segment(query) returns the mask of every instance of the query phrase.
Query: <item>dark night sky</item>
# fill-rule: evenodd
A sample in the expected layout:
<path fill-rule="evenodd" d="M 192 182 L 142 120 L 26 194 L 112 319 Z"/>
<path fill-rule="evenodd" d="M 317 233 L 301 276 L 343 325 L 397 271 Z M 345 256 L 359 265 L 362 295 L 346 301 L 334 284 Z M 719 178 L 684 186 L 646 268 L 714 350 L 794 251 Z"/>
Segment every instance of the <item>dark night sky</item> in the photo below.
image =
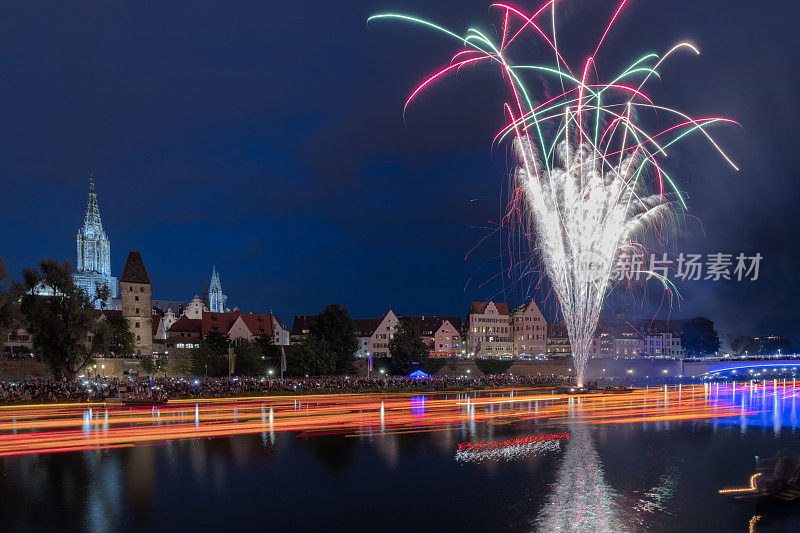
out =
<path fill-rule="evenodd" d="M 500 217 L 510 158 L 506 147 L 490 148 L 490 139 L 502 122 L 501 93 L 492 68 L 469 70 L 430 89 L 402 118 L 402 105 L 411 89 L 456 49 L 456 44 L 418 27 L 394 23 L 364 23 L 368 15 L 389 9 L 420 15 L 462 32 L 470 24 L 489 30 L 497 15 L 485 1 L 392 0 L 327 2 L 202 1 L 141 2 L 33 2 L 8 3 L 0 20 L 0 177 L 4 200 L 1 216 L 0 252 L 14 273 L 48 256 L 75 261 L 75 234 L 83 219 L 89 171 L 95 171 L 103 221 L 112 245 L 112 274 L 119 276 L 130 243 L 141 249 L 159 299 L 191 299 L 217 264 L 230 305 L 249 311 L 273 310 L 289 323 L 295 313 L 315 313 L 332 300 L 347 305 L 356 317 L 378 316 L 389 307 L 402 314 L 466 314 L 469 300 L 504 299 L 515 305 L 525 296 L 520 284 L 498 278 L 505 250 L 495 234 L 464 259 Z M 678 55 L 650 91 L 660 102 L 698 116 L 719 114 L 739 120 L 743 127 L 718 127 L 713 132 L 743 169 L 736 173 L 699 137 L 672 152 L 665 164 L 687 194 L 691 215 L 679 227 L 675 248 L 687 252 L 759 252 L 765 257 L 758 282 L 688 282 L 678 285 L 685 298 L 673 306 L 672 317 L 707 315 L 727 334 L 777 332 L 800 340 L 796 302 L 800 299 L 797 204 L 800 152 L 795 128 L 798 121 L 798 7 L 760 8 L 746 0 L 719 2 L 633 0 L 604 47 L 598 66 L 610 75 L 646 51 L 660 51 L 685 38 L 701 48 L 702 56 Z M 610 2 L 566 0 L 560 37 L 574 56 L 593 47 L 614 7 Z M 655 285 L 625 299 L 637 316 L 653 316 L 663 292 Z M 532 38 L 517 50 L 534 60 L 549 54 Z"/>

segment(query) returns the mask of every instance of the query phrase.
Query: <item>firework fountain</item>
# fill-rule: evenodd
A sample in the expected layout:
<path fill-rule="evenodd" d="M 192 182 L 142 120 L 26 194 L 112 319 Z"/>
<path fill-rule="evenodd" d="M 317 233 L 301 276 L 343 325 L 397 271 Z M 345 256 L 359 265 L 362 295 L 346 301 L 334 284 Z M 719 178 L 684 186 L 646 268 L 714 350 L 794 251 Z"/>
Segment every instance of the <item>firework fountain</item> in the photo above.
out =
<path fill-rule="evenodd" d="M 423 19 L 396 13 L 377 14 L 369 20 L 400 20 L 428 27 L 460 41 L 462 48 L 453 55 L 449 63 L 421 83 L 407 99 L 406 108 L 417 95 L 437 80 L 469 66 L 485 63 L 497 66 L 508 89 L 508 101 L 502 104 L 508 123 L 496 134 L 494 142 L 511 140 L 518 161 L 503 226 L 527 237 L 528 262 L 540 261 L 557 298 L 570 340 L 579 385 L 585 383 L 587 358 L 605 298 L 612 286 L 611 270 L 623 253 L 642 246 L 642 239 L 651 230 L 660 236 L 671 215 L 687 207 L 679 191 L 661 163 L 672 144 L 693 132 L 703 135 L 732 167 L 737 168 L 706 130 L 713 123 L 734 121 L 719 117 L 693 118 L 679 111 L 655 104 L 643 90 L 649 79 L 660 79 L 659 69 L 670 55 L 681 50 L 700 54 L 690 43 L 679 43 L 664 54 L 649 53 L 641 57 L 609 81 L 602 82 L 594 60 L 628 0 L 621 0 L 592 52 L 581 62 L 582 68 L 573 71 L 557 45 L 556 19 L 557 1 L 551 0 L 530 14 L 508 4 L 491 4 L 502 15 L 497 39 L 471 27 L 462 35 Z M 511 60 L 522 32 L 532 32 L 547 44 L 552 63 L 520 64 Z M 542 88 L 558 87 L 556 96 L 539 100 L 524 79 L 534 73 L 545 80 Z M 643 117 L 650 111 L 672 121 L 667 128 L 651 133 L 643 124 Z M 664 276 L 644 270 L 646 276 L 659 278 L 668 292 L 673 290 Z"/>

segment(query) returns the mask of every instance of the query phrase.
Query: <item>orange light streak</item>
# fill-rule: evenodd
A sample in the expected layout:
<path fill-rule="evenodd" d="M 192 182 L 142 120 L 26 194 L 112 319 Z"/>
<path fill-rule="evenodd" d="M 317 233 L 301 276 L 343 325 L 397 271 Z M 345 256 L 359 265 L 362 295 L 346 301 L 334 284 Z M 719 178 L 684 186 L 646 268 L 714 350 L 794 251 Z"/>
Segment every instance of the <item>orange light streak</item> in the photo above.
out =
<path fill-rule="evenodd" d="M 750 414 L 729 402 L 715 399 L 702 387 L 686 387 L 681 390 L 637 389 L 630 393 L 614 395 L 594 394 L 548 394 L 542 389 L 498 389 L 469 393 L 479 397 L 466 399 L 464 394 L 352 394 L 273 396 L 200 400 L 171 400 L 167 406 L 127 408 L 112 404 L 46 404 L 0 407 L 0 456 L 116 448 L 186 439 L 227 437 L 236 435 L 290 432 L 304 436 L 338 434 L 350 436 L 438 431 L 461 427 L 466 423 L 524 426 L 586 424 L 617 424 L 664 421 L 696 420 Z M 792 386 L 770 391 L 790 397 L 798 393 Z"/>

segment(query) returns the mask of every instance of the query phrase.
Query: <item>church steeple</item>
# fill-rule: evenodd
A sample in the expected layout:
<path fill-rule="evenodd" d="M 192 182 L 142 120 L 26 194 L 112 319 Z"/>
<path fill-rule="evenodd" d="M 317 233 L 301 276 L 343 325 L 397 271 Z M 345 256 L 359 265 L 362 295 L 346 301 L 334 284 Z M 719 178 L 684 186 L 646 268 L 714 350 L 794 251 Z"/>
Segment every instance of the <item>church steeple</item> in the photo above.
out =
<path fill-rule="evenodd" d="M 222 292 L 220 279 L 215 267 L 214 265 L 212 268 L 212 274 L 209 293 L 209 310 L 212 312 L 227 312 L 228 310 L 226 306 L 227 297 Z"/>
<path fill-rule="evenodd" d="M 91 228 L 102 232 L 102 224 L 100 216 L 95 187 L 94 176 L 93 171 L 90 175 L 90 180 L 89 195 L 85 217 L 84 225 L 84 229 Z"/>
<path fill-rule="evenodd" d="M 116 297 L 118 285 L 116 279 L 111 277 L 110 258 L 110 242 L 103 228 L 99 211 L 94 176 L 91 172 L 89 180 L 89 192 L 84 222 L 83 226 L 79 229 L 76 237 L 77 245 L 77 258 L 75 279 L 76 283 L 90 295 L 94 295 L 98 285 L 105 285 L 109 287 L 112 297 Z"/>

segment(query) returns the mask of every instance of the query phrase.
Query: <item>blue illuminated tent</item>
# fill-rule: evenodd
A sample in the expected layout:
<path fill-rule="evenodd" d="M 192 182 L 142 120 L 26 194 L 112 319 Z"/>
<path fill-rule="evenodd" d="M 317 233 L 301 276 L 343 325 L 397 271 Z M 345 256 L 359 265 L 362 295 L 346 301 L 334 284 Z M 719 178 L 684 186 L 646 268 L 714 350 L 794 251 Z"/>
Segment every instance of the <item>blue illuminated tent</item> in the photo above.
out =
<path fill-rule="evenodd" d="M 417 379 L 423 379 L 430 378 L 430 376 L 421 370 L 416 370 L 409 375 L 410 378 Z"/>

